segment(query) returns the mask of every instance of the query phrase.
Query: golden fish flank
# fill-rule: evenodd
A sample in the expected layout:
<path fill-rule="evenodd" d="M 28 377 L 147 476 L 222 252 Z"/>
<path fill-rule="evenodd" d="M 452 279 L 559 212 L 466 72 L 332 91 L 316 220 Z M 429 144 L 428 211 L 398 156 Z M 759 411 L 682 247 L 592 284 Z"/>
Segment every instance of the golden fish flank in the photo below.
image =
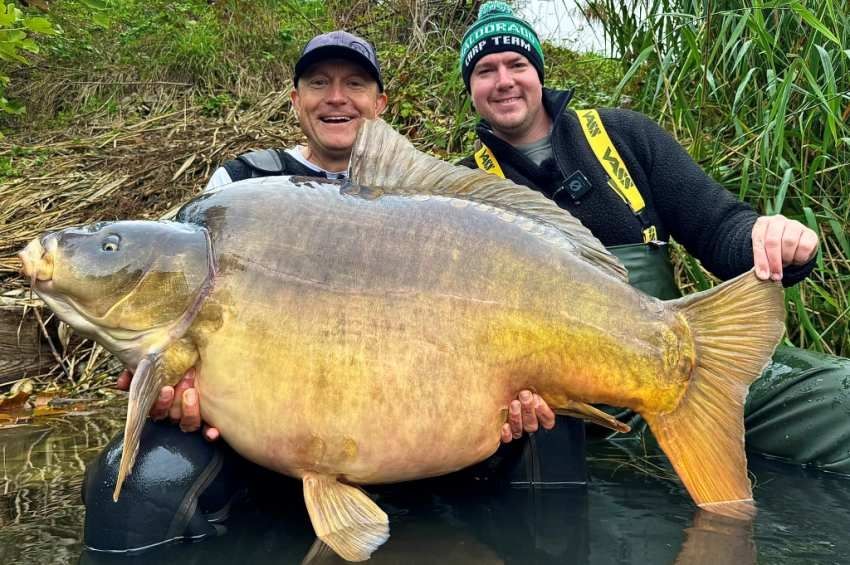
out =
<path fill-rule="evenodd" d="M 200 367 L 196 379 L 206 421 L 219 428 L 226 442 L 249 460 L 303 480 L 306 504 L 317 535 L 347 560 L 364 560 L 388 538 L 387 516 L 356 485 L 402 481 L 448 473 L 482 460 L 496 451 L 507 405 L 523 387 L 535 389 L 556 409 L 617 430 L 629 428 L 591 405 L 599 402 L 636 409 L 644 416 L 697 505 L 734 516 L 751 512 L 752 498 L 743 445 L 743 406 L 748 384 L 762 371 L 784 329 L 783 293 L 780 284 L 758 281 L 750 272 L 711 291 L 663 304 L 629 287 L 624 269 L 579 222 L 538 193 L 482 172 L 454 167 L 420 153 L 379 120 L 363 125 L 352 153 L 352 184 L 269 177 L 245 181 L 197 198 L 183 207 L 176 222 L 116 222 L 48 234 L 22 251 L 25 274 L 34 280 L 34 289 L 65 323 L 98 341 L 137 371 L 131 392 L 117 493 L 132 465 L 144 419 L 162 384 L 176 381 L 191 363 Z M 444 414 L 462 414 L 447 422 Z"/>

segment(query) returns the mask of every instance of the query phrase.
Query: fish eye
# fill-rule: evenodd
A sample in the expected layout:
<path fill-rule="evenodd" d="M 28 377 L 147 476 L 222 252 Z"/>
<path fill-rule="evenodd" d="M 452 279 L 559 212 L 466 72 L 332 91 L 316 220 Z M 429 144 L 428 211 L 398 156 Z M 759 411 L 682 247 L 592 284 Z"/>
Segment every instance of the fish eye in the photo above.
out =
<path fill-rule="evenodd" d="M 119 250 L 120 238 L 116 235 L 110 233 L 103 241 L 101 247 L 102 251 L 107 252 L 114 252 Z"/>

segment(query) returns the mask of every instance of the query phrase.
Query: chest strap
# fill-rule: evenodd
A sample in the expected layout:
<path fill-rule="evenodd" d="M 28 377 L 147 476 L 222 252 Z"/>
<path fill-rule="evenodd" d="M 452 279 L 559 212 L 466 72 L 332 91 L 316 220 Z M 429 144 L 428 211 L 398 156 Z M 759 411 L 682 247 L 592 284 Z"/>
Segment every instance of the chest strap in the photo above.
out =
<path fill-rule="evenodd" d="M 630 208 L 641 224 L 644 243 L 649 243 L 657 240 L 657 232 L 656 228 L 649 219 L 645 208 L 645 203 L 626 166 L 609 136 L 597 111 L 592 109 L 576 111 L 582 130 L 598 161 L 609 177 L 608 185 Z"/>
<path fill-rule="evenodd" d="M 645 207 L 645 203 L 632 178 L 603 125 L 597 110 L 578 110 L 577 114 L 584 134 L 596 158 L 609 177 L 608 185 L 628 206 L 641 224 L 644 243 L 657 242 L 657 230 L 648 217 Z M 488 173 L 506 178 L 494 154 L 485 144 L 480 149 L 474 153 L 474 158 L 478 167 Z"/>

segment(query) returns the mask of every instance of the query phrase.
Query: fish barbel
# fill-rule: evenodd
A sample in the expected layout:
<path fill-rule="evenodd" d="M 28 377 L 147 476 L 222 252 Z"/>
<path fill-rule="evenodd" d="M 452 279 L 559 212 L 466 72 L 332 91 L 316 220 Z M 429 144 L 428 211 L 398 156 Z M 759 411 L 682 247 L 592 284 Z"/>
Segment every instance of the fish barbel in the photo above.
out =
<path fill-rule="evenodd" d="M 114 497 L 132 466 L 144 420 L 162 385 L 174 383 L 193 365 L 205 421 L 218 428 L 229 445 L 251 461 L 302 480 L 307 507 L 317 535 L 346 560 L 365 560 L 389 535 L 387 515 L 356 485 L 397 482 L 449 473 L 485 459 L 497 449 L 508 403 L 523 389 L 535 390 L 555 409 L 624 432 L 628 427 L 591 405 L 598 402 L 633 409 L 644 417 L 691 496 L 701 508 L 728 515 L 748 515 L 753 507 L 743 442 L 743 405 L 749 383 L 761 373 L 785 329 L 782 284 L 758 280 L 751 271 L 708 291 L 665 303 L 629 287 L 625 270 L 578 221 L 540 194 L 483 172 L 452 166 L 421 153 L 382 121 L 363 125 L 351 156 L 351 183 L 287 177 L 251 179 L 200 196 L 183 207 L 175 222 L 113 222 L 60 231 L 31 242 L 20 256 L 36 291 L 64 322 L 103 345 L 136 371 L 131 387 L 122 460 Z"/>

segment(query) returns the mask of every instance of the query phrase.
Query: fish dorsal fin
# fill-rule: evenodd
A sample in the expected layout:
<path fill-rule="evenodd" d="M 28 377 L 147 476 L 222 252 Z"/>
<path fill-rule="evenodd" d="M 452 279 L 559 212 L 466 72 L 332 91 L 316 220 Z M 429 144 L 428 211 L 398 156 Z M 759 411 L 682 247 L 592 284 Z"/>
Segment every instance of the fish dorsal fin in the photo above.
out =
<path fill-rule="evenodd" d="M 350 178 L 353 183 L 381 189 L 387 193 L 425 194 L 453 197 L 488 204 L 548 224 L 563 233 L 581 257 L 624 282 L 628 280 L 627 271 L 590 231 L 568 212 L 540 193 L 483 171 L 450 164 L 419 151 L 405 138 L 380 119 L 366 121 L 361 127 L 353 148 L 350 165 Z"/>

